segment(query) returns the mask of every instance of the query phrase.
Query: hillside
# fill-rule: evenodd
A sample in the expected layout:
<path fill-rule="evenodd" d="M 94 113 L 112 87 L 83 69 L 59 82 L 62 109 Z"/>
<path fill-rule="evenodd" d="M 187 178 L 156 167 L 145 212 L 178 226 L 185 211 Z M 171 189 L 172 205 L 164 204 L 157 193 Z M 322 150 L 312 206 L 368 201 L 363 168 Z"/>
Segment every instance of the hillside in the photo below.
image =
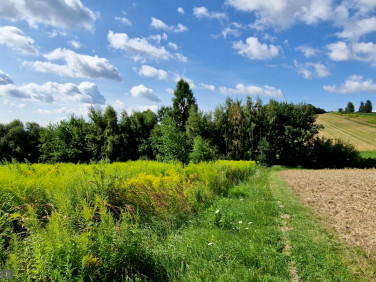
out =
<path fill-rule="evenodd" d="M 376 117 L 371 115 L 367 115 L 369 116 L 355 114 L 351 115 L 343 115 L 330 113 L 326 113 L 318 116 L 317 123 L 321 124 L 325 127 L 320 133 L 320 135 L 330 138 L 342 139 L 343 140 L 354 145 L 358 151 L 376 151 L 376 124 L 374 124 Z"/>

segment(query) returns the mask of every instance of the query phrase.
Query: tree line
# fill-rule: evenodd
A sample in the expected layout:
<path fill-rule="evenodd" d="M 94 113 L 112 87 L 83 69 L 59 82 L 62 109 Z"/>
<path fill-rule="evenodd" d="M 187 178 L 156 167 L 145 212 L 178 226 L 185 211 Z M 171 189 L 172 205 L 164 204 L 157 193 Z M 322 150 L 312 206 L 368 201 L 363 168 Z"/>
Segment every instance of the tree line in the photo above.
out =
<path fill-rule="evenodd" d="M 244 102 L 227 98 L 225 103 L 216 107 L 213 112 L 205 112 L 199 109 L 193 93 L 187 81 L 181 80 L 177 82 L 171 106 L 162 106 L 156 114 L 150 110 L 133 112 L 130 116 L 125 110 L 119 114 L 109 105 L 104 111 L 90 107 L 87 120 L 73 115 L 69 118 L 43 128 L 36 123 L 26 123 L 16 120 L 8 124 L 0 124 L 0 159 L 5 161 L 58 162 L 88 163 L 104 160 L 111 162 L 144 159 L 155 160 L 167 162 L 177 160 L 184 163 L 206 161 L 218 159 L 245 160 L 255 160 L 264 165 L 279 165 L 314 167 L 338 167 L 353 166 L 359 155 L 351 145 L 346 144 L 339 140 L 333 140 L 317 137 L 321 126 L 315 123 L 317 114 L 325 111 L 308 104 L 302 103 L 296 104 L 271 100 L 266 105 L 258 98 L 254 101 L 248 96 Z"/>
<path fill-rule="evenodd" d="M 373 108 L 372 104 L 370 100 L 368 100 L 364 103 L 365 102 L 361 101 L 358 111 L 358 113 L 371 113 Z M 338 112 L 341 113 L 354 113 L 355 111 L 355 107 L 353 103 L 349 101 L 345 109 L 341 108 L 338 109 Z"/>

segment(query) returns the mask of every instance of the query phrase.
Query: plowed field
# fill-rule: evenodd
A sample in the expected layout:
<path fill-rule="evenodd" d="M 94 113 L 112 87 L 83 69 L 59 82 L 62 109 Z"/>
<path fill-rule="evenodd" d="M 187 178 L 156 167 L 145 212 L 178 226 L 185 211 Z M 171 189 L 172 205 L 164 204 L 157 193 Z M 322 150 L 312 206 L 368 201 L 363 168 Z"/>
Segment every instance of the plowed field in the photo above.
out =
<path fill-rule="evenodd" d="M 353 169 L 347 169 L 343 170 L 289 170 L 280 172 L 281 177 L 293 190 L 298 197 L 306 204 L 312 207 L 317 214 L 324 218 L 326 223 L 335 228 L 341 238 L 351 245 L 362 247 L 371 257 L 376 258 L 376 169 L 365 170 Z"/>

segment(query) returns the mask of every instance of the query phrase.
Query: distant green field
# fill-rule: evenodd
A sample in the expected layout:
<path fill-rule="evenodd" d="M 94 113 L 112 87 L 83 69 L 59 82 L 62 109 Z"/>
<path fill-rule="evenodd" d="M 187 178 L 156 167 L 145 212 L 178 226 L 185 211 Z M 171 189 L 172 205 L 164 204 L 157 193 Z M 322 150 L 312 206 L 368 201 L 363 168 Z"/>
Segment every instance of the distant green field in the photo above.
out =
<path fill-rule="evenodd" d="M 354 145 L 357 150 L 362 151 L 376 151 L 376 113 L 366 114 L 354 113 L 350 114 L 326 113 L 318 116 L 317 121 L 318 124 L 322 124 L 325 128 L 319 134 L 328 138 L 341 139 L 349 143 Z"/>
<path fill-rule="evenodd" d="M 343 114 L 336 112 L 332 114 L 335 114 L 341 116 L 345 118 L 351 119 L 355 119 L 359 121 L 364 121 L 369 123 L 376 124 L 376 112 L 374 113 L 353 113 Z"/>

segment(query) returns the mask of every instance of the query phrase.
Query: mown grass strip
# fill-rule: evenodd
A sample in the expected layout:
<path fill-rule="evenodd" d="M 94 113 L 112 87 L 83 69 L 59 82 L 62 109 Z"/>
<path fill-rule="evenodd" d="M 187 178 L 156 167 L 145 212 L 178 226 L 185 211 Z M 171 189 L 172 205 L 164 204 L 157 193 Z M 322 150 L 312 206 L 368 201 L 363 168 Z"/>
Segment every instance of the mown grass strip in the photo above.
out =
<path fill-rule="evenodd" d="M 338 115 L 330 113 L 318 115 L 317 123 L 325 126 L 324 130 L 320 132 L 320 135 L 330 138 L 341 139 L 354 145 L 357 150 L 362 151 L 372 150 L 376 150 L 376 128 L 374 124 L 363 121 L 356 118 L 351 118 L 347 115 Z"/>
<path fill-rule="evenodd" d="M 352 248 L 340 242 L 334 231 L 324 226 L 320 218 L 312 213 L 310 209 L 302 204 L 287 185 L 280 178 L 278 174 L 278 169 L 274 169 L 270 175 L 271 187 L 276 200 L 282 202 L 281 214 L 290 214 L 289 225 L 290 229 L 284 233 L 291 246 L 291 259 L 296 262 L 296 266 L 298 274 L 301 280 L 306 281 L 374 281 L 376 278 L 375 268 L 367 258 L 362 250 Z"/>
<path fill-rule="evenodd" d="M 284 245 L 280 228 L 280 221 L 278 208 L 271 193 L 264 170 L 258 170 L 250 181 L 230 189 L 228 197 L 219 199 L 209 208 L 199 215 L 186 227 L 169 235 L 166 240 L 157 244 L 151 251 L 157 265 L 163 268 L 167 274 L 167 280 L 174 281 L 284 281 L 290 280 L 289 265 L 289 258 L 283 253 Z"/>

